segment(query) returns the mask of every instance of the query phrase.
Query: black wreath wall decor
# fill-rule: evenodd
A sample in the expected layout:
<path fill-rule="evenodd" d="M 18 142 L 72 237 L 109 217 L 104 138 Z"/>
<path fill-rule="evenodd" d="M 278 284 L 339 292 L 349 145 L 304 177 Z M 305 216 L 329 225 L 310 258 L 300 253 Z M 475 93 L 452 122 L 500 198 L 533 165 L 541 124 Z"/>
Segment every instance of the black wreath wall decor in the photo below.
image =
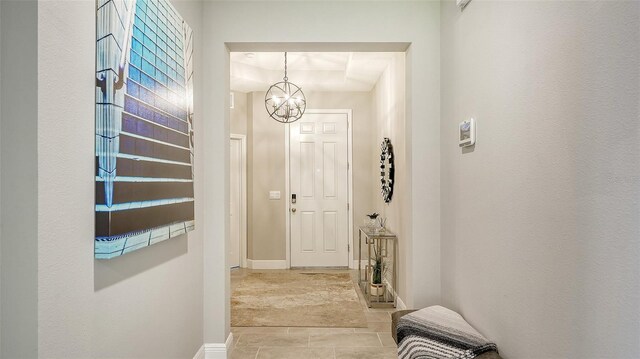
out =
<path fill-rule="evenodd" d="M 385 203 L 389 203 L 392 199 L 394 183 L 394 176 L 395 168 L 394 163 L 393 148 L 391 142 L 389 138 L 384 138 L 384 139 L 381 145 L 380 166 L 381 184 L 381 192 Z"/>

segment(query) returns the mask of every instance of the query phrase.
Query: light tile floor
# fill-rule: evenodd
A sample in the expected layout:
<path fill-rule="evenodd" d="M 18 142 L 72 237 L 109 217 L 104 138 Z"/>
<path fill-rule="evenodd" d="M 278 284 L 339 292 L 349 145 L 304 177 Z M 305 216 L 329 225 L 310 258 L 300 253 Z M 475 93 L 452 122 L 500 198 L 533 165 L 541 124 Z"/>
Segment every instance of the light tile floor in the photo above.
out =
<path fill-rule="evenodd" d="M 230 358 L 235 359 L 365 359 L 397 359 L 396 346 L 391 336 L 391 314 L 395 309 L 380 309 L 368 308 L 360 290 L 356 284 L 357 291 L 368 323 L 367 328 L 313 328 L 291 327 L 232 327 L 234 342 Z M 231 289 L 235 288 L 244 276 L 252 272 L 275 272 L 284 270 L 265 270 L 235 269 L 231 272 Z M 355 284 L 357 272 L 352 270 L 317 270 L 321 271 L 334 271 L 350 272 Z"/>

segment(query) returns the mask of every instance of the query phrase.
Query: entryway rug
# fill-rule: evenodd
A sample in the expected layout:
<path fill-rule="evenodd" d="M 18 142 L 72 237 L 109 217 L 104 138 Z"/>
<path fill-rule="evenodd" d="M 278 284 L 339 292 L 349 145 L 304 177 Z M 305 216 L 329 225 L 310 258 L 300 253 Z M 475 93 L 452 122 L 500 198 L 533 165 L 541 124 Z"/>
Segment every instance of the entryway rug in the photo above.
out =
<path fill-rule="evenodd" d="M 348 273 L 332 273 L 283 271 L 270 273 L 266 272 L 249 273 L 233 291 L 231 299 L 231 325 L 242 327 L 268 326 L 305 327 L 367 327 L 366 319 L 353 282 Z"/>

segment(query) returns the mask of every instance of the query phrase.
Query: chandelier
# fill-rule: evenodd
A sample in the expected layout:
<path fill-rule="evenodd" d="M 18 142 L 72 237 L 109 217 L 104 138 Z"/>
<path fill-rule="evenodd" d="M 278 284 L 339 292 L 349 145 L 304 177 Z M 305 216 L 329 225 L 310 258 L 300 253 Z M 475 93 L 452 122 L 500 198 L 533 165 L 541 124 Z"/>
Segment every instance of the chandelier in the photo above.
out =
<path fill-rule="evenodd" d="M 284 56 L 284 81 L 278 82 L 272 85 L 268 90 L 265 97 L 265 107 L 271 118 L 282 123 L 289 123 L 294 122 L 300 119 L 304 113 L 306 108 L 306 98 L 300 87 L 288 81 L 287 72 L 287 54 L 285 51 Z"/>

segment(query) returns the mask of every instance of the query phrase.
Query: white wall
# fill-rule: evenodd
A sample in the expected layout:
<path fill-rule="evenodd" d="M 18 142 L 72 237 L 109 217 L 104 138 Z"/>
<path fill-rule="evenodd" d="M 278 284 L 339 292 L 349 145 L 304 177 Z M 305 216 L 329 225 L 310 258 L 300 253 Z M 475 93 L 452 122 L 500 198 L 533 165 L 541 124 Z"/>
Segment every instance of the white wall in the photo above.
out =
<path fill-rule="evenodd" d="M 195 32 L 195 140 L 196 230 L 185 236 L 160 243 L 111 260 L 93 260 L 94 219 L 94 172 L 95 0 L 80 1 L 40 1 L 38 5 L 38 125 L 37 130 L 38 168 L 38 223 L 38 340 L 39 358 L 192 358 L 203 342 L 203 205 L 203 152 L 205 119 L 202 113 L 201 3 L 181 1 L 174 4 Z"/>
<path fill-rule="evenodd" d="M 38 270 L 37 255 L 37 61 L 36 31 L 38 11 L 36 1 L 0 1 L 1 15 L 0 40 L 1 44 L 0 93 L 1 111 L 0 135 L 2 172 L 0 181 L 1 231 L 2 243 L 0 304 L 2 321 L 0 329 L 2 346 L 0 356 L 6 358 L 35 357 L 37 353 L 38 334 L 37 321 L 37 274 Z"/>
<path fill-rule="evenodd" d="M 437 303 L 440 298 L 440 174 L 440 126 L 439 97 L 440 75 L 439 2 L 334 2 L 326 1 L 256 2 L 205 2 L 204 16 L 208 21 L 204 22 L 205 56 L 209 64 L 204 70 L 204 91 L 209 97 L 203 107 L 204 115 L 213 120 L 206 125 L 205 132 L 209 139 L 205 152 L 206 161 L 224 164 L 224 173 L 228 173 L 228 151 L 229 113 L 227 107 L 229 88 L 229 59 L 228 48 L 235 51 L 259 51 L 264 48 L 273 51 L 325 51 L 329 50 L 356 51 L 364 49 L 379 51 L 398 51 L 398 46 L 392 43 L 411 43 L 407 53 L 407 146 L 418 156 L 407 156 L 407 195 L 410 199 L 407 212 L 412 224 L 405 237 L 407 252 L 412 254 L 403 265 L 407 267 L 407 305 L 418 306 Z M 223 342 L 230 329 L 217 327 L 214 323 L 223 320 L 229 324 L 229 298 L 228 271 L 225 261 L 225 239 L 228 234 L 228 202 L 227 197 L 228 179 L 212 170 L 205 170 L 206 189 L 204 194 L 205 212 L 213 219 L 205 225 L 205 302 L 209 304 L 205 309 L 205 341 Z M 287 26 L 274 26 L 273 18 L 287 18 Z"/>
<path fill-rule="evenodd" d="M 635 1 L 517 2 L 473 0 L 462 13 L 451 0 L 442 4 L 442 284 L 443 303 L 459 312 L 483 333 L 495 341 L 506 358 L 640 358 L 640 200 L 640 111 L 640 3 Z M 478 120 L 478 141 L 475 149 L 461 150 L 457 144 L 457 123 L 472 116 Z"/>

